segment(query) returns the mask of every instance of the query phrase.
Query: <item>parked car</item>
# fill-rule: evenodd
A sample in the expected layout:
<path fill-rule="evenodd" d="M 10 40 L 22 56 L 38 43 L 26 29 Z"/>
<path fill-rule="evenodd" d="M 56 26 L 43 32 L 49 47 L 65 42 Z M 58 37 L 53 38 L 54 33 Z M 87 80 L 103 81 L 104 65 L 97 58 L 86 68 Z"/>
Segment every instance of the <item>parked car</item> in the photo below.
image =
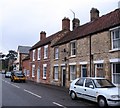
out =
<path fill-rule="evenodd" d="M 26 78 L 22 71 L 15 71 L 11 73 L 11 82 L 25 82 L 26 80 Z"/>
<path fill-rule="evenodd" d="M 11 72 L 6 72 L 5 74 L 5 78 L 10 78 L 11 76 Z"/>
<path fill-rule="evenodd" d="M 82 98 L 95 102 L 97 102 L 100 107 L 113 106 L 120 106 L 120 88 L 115 86 L 113 83 L 108 80 L 104 78 L 88 77 L 84 77 L 82 78 L 78 78 L 72 81 L 70 85 L 69 92 L 70 95 L 72 99 L 76 99 L 78 96 L 78 98 Z"/>

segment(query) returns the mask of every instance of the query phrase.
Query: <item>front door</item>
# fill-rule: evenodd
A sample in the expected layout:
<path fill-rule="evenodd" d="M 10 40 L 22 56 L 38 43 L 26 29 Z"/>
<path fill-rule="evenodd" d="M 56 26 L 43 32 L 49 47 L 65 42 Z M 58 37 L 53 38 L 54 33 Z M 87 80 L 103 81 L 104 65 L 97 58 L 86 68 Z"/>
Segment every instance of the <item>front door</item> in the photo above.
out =
<path fill-rule="evenodd" d="M 62 67 L 62 81 L 61 79 L 62 83 L 62 84 L 60 85 L 65 86 L 66 78 L 66 71 L 65 67 Z"/>
<path fill-rule="evenodd" d="M 37 82 L 40 82 L 40 69 L 38 67 L 37 74 Z"/>
<path fill-rule="evenodd" d="M 81 77 L 87 77 L 87 66 L 86 65 L 82 65 L 81 68 Z"/>

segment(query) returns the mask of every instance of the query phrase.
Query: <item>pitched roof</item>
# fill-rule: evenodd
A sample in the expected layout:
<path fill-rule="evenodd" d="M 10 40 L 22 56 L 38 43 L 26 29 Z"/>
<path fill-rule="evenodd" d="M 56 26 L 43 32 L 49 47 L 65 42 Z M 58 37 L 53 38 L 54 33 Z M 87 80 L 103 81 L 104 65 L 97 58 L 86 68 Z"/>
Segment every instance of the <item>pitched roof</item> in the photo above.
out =
<path fill-rule="evenodd" d="M 66 32 L 67 31 L 69 30 L 64 30 L 66 29 L 56 32 L 58 33 L 53 34 L 42 40 L 37 42 L 35 45 L 34 44 L 30 50 L 33 50 L 40 47 L 48 44 L 51 43 L 52 40 L 58 36 Z"/>
<path fill-rule="evenodd" d="M 28 54 L 31 47 L 29 46 L 18 46 L 18 49 L 19 53 L 26 54 Z"/>
<path fill-rule="evenodd" d="M 78 27 L 74 30 L 73 31 L 68 33 L 61 39 L 56 43 L 52 46 L 54 46 L 66 43 L 73 40 L 81 38 L 85 36 L 87 36 L 97 33 L 107 30 L 116 26 L 120 26 L 120 8 L 118 9 L 117 9 L 107 14 L 102 16 L 95 20 L 85 24 Z"/>

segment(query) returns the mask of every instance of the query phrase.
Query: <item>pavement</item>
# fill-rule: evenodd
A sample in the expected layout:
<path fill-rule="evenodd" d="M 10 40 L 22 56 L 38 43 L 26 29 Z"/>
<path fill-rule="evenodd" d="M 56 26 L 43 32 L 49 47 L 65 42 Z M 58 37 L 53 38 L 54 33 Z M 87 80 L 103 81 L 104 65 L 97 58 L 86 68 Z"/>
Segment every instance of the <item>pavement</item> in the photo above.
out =
<path fill-rule="evenodd" d="M 69 89 L 65 87 L 55 85 L 42 83 L 34 82 L 36 81 L 27 80 L 27 83 L 32 83 L 38 86 L 48 87 L 49 88 L 59 90 L 66 92 L 69 92 Z"/>

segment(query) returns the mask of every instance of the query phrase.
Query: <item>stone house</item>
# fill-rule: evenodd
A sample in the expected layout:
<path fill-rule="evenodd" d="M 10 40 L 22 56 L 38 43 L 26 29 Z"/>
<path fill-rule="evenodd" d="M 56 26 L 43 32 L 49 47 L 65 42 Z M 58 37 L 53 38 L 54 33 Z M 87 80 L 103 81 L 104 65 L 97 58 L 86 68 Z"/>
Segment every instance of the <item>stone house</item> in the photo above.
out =
<path fill-rule="evenodd" d="M 120 8 L 117 9 L 107 14 L 100 17 L 99 16 L 99 12 L 96 8 L 92 8 L 90 12 L 90 16 L 91 21 L 83 25 L 77 26 L 72 31 L 68 33 L 56 43 L 52 45 L 51 52 L 51 84 L 68 87 L 71 81 L 78 77 L 104 77 L 110 80 L 115 84 L 120 84 L 120 33 Z"/>
<path fill-rule="evenodd" d="M 32 81 L 49 84 L 50 82 L 50 66 L 51 68 L 50 60 L 51 52 L 50 54 L 51 48 L 51 44 L 57 43 L 56 42 L 56 41 L 63 37 L 64 37 L 65 34 L 70 31 L 70 20 L 68 18 L 64 18 L 62 21 L 62 30 L 57 32 L 56 33 L 51 35 L 47 37 L 46 38 L 46 34 L 43 30 L 40 34 L 40 39 L 35 45 L 34 44 L 30 50 L 30 78 Z"/>

